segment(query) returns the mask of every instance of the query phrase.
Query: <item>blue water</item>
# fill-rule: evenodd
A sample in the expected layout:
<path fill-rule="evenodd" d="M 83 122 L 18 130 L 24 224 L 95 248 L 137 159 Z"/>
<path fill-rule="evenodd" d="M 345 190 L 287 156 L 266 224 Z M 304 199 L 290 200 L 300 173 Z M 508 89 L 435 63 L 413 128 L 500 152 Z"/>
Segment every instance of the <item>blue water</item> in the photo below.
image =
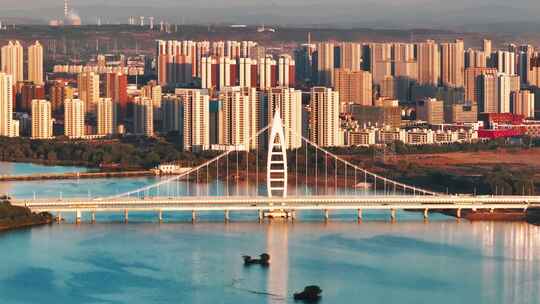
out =
<path fill-rule="evenodd" d="M 49 166 L 37 164 L 27 163 L 18 163 L 4 162 L 0 162 L 0 175 L 24 175 L 31 174 L 54 173 L 63 173 L 80 172 L 84 172 L 88 171 L 87 169 L 82 167 L 66 166 Z"/>
<path fill-rule="evenodd" d="M 0 303 L 293 303 L 292 294 L 307 285 L 318 284 L 323 290 L 322 303 L 528 303 L 540 303 L 540 228 L 526 223 L 459 222 L 448 217 L 432 215 L 429 223 L 423 223 L 421 214 L 398 212 L 398 223 L 389 223 L 388 214 L 381 212 L 366 213 L 363 223 L 357 223 L 350 212 L 331 213 L 331 221 L 324 223 L 319 212 L 302 212 L 298 221 L 291 223 L 277 221 L 257 223 L 254 213 L 233 213 L 231 223 L 224 223 L 222 214 L 202 213 L 195 224 L 190 223 L 191 214 L 165 213 L 165 223 L 157 224 L 155 214 L 130 214 L 129 224 L 121 224 L 121 214 L 98 214 L 98 224 L 73 225 L 69 214 L 67 223 L 0 234 Z M 89 180 L 36 183 L 7 183 L 0 187 L 18 195 L 31 197 L 36 190 L 43 195 L 50 188 L 74 195 L 88 188 L 97 193 L 106 195 L 153 182 L 153 178 Z M 266 269 L 255 266 L 244 268 L 241 258 L 242 254 L 257 255 L 264 252 L 271 254 L 271 266 Z"/>

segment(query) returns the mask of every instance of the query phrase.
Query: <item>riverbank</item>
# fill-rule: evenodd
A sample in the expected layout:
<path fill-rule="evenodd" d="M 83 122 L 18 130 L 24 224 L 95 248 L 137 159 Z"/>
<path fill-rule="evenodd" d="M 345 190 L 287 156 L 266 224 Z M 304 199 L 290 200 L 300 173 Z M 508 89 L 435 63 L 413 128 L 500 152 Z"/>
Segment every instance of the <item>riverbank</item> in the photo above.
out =
<path fill-rule="evenodd" d="M 48 213 L 38 213 L 40 214 L 33 213 L 27 208 L 23 207 L 13 206 L 6 200 L 2 200 L 4 201 L 0 201 L 0 232 L 8 230 L 19 229 L 36 226 L 49 224 L 52 223 L 53 219 L 52 215 Z"/>
<path fill-rule="evenodd" d="M 152 176 L 156 175 L 153 171 L 147 170 L 142 171 L 126 171 L 96 172 L 52 173 L 39 174 L 21 175 L 0 175 L 0 182 L 7 181 L 23 181 L 46 180 L 55 180 L 78 179 L 110 178 L 117 178 L 121 177 L 125 178 L 134 177 L 148 176 Z"/>

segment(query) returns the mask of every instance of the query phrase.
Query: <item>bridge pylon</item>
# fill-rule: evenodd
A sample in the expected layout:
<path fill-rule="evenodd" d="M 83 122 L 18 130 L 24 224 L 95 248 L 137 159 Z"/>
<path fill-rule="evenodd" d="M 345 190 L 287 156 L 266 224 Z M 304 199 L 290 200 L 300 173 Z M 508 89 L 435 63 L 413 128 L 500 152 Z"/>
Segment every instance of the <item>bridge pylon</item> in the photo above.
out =
<path fill-rule="evenodd" d="M 271 197 L 276 196 L 287 197 L 287 183 L 288 179 L 287 168 L 287 160 L 286 145 L 283 122 L 280 115 L 280 109 L 278 105 L 271 124 L 268 149 L 267 162 L 267 182 L 268 196 Z"/>

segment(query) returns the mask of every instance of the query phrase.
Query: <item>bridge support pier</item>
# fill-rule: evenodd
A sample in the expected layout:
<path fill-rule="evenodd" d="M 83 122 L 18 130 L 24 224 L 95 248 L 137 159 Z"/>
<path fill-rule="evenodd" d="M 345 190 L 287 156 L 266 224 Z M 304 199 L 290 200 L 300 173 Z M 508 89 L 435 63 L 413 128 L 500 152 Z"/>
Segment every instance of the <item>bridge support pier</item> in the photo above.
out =
<path fill-rule="evenodd" d="M 229 222 L 230 220 L 230 215 L 229 210 L 225 210 L 224 214 L 225 222 Z"/>
<path fill-rule="evenodd" d="M 357 212 L 357 219 L 358 221 L 362 221 L 363 214 L 362 213 L 362 209 L 358 209 Z"/>
<path fill-rule="evenodd" d="M 461 217 L 461 210 L 459 207 L 456 212 L 456 216 L 459 220 Z"/>
<path fill-rule="evenodd" d="M 428 220 L 429 216 L 429 210 L 426 208 L 423 213 L 424 220 Z"/>
<path fill-rule="evenodd" d="M 329 210 L 327 209 L 324 210 L 324 215 L 325 221 L 328 221 L 329 219 Z"/>
<path fill-rule="evenodd" d="M 163 212 L 162 210 L 158 210 L 158 219 L 159 223 L 162 223 L 163 221 Z"/>
<path fill-rule="evenodd" d="M 96 223 L 96 213 L 94 210 L 91 214 L 91 222 L 92 224 Z"/>
<path fill-rule="evenodd" d="M 81 223 L 82 213 L 80 210 L 76 210 L 76 214 L 75 219 L 76 224 L 80 224 Z"/>
<path fill-rule="evenodd" d="M 194 209 L 192 212 L 192 223 L 195 223 L 196 219 L 196 212 Z"/>
<path fill-rule="evenodd" d="M 129 219 L 129 214 L 127 209 L 125 209 L 124 212 L 124 222 L 127 223 L 128 223 Z"/>
<path fill-rule="evenodd" d="M 396 220 L 396 209 L 391 209 L 391 220 L 394 221 Z"/>

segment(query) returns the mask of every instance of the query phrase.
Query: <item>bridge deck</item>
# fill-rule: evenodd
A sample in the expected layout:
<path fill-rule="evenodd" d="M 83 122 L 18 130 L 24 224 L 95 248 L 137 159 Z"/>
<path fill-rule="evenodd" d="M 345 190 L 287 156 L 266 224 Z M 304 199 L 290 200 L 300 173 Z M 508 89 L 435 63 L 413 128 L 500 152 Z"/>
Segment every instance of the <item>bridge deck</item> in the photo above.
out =
<path fill-rule="evenodd" d="M 283 198 L 255 197 L 196 197 L 174 198 L 157 197 L 142 199 L 131 198 L 104 200 L 81 199 L 45 200 L 14 200 L 13 205 L 26 206 L 36 212 L 46 211 L 53 212 L 62 212 L 91 211 L 95 212 L 134 211 L 223 211 L 278 210 L 282 209 L 293 210 L 347 210 L 364 209 L 368 210 L 415 209 L 523 209 L 540 207 L 540 196 L 326 196 L 296 197 L 292 196 Z"/>

